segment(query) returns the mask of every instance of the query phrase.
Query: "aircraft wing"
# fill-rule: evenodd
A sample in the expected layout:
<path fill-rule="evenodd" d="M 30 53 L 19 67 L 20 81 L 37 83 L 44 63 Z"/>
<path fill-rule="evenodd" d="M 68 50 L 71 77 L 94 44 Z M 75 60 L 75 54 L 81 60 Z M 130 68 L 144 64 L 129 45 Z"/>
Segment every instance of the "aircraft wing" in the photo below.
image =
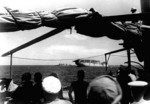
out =
<path fill-rule="evenodd" d="M 6 56 L 18 51 L 33 44 L 49 37 L 50 36 L 62 31 L 65 29 L 72 27 L 70 26 L 75 26 L 76 31 L 81 34 L 92 37 L 99 37 L 106 36 L 109 38 L 117 40 L 122 38 L 125 42 L 124 48 L 133 48 L 137 50 L 137 54 L 141 55 L 141 51 L 140 51 L 143 46 L 142 41 L 142 37 L 141 39 L 142 34 L 140 26 L 136 22 L 136 21 L 149 19 L 150 15 L 150 13 L 129 14 L 125 15 L 111 16 L 103 16 L 97 12 L 93 9 L 87 10 L 79 8 L 69 8 L 57 10 L 50 12 L 42 11 L 36 12 L 38 11 L 20 11 L 22 10 L 7 8 L 8 7 L 5 8 L 9 14 L 4 14 L 0 13 L 0 32 L 9 32 L 21 30 L 28 30 L 37 28 L 41 26 L 45 26 L 49 27 L 56 28 L 55 32 L 50 32 L 50 34 L 48 35 L 44 35 L 24 44 L 2 55 L 2 56 Z M 126 23 L 126 21 L 133 21 L 130 23 Z M 143 60 L 142 58 L 139 60 Z"/>
<path fill-rule="evenodd" d="M 91 13 L 87 10 L 86 10 L 79 8 L 67 8 L 65 9 L 55 10 L 51 12 L 43 11 L 39 11 L 27 10 L 25 11 L 17 9 L 14 9 L 6 7 L 4 8 L 8 11 L 5 13 L 0 13 L 0 32 L 10 32 L 22 30 L 28 30 L 37 28 L 41 26 L 45 26 L 54 28 L 65 27 L 67 28 L 74 24 L 73 23 L 74 21 L 77 16 L 85 15 L 89 15 L 87 14 Z"/>
<path fill-rule="evenodd" d="M 63 9 L 55 10 L 51 12 L 43 11 L 25 10 L 14 9 L 7 7 L 5 7 L 6 11 L 6 13 L 0 13 L 0 32 L 10 32 L 22 30 L 28 30 L 37 28 L 41 26 L 45 26 L 54 28 L 58 28 L 64 26 L 68 27 L 73 26 L 79 23 L 81 22 L 79 21 L 85 21 L 87 18 L 88 17 L 93 17 L 94 14 L 94 19 L 92 18 L 91 21 L 91 22 L 96 21 L 97 18 L 100 21 L 97 23 L 101 23 L 101 26 L 103 26 L 106 21 L 109 22 L 126 21 L 141 20 L 149 19 L 150 18 L 150 14 L 148 13 L 129 14 L 123 15 L 107 16 L 103 16 L 97 12 L 91 10 L 87 10 L 80 8 L 67 8 Z M 96 17 L 95 15 L 100 15 Z"/>

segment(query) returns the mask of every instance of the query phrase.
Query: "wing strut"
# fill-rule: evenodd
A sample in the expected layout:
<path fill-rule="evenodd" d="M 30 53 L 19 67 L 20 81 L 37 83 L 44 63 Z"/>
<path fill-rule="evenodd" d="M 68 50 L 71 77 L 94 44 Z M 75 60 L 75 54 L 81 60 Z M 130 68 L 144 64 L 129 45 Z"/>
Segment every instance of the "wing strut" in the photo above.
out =
<path fill-rule="evenodd" d="M 107 72 L 107 67 L 108 61 L 110 57 L 111 54 L 114 53 L 120 52 L 126 50 L 127 50 L 128 62 L 128 66 L 130 70 L 131 68 L 131 58 L 130 54 L 132 54 L 130 52 L 131 48 L 126 48 L 128 49 L 124 48 L 122 49 L 121 49 L 113 51 L 106 53 L 105 54 L 105 58 L 106 66 L 106 70 Z M 108 57 L 107 59 L 107 55 L 109 55 Z"/>
<path fill-rule="evenodd" d="M 22 49 L 34 44 L 43 40 L 58 33 L 64 30 L 64 28 L 57 28 L 43 35 L 32 40 L 28 42 L 13 49 L 7 52 L 2 55 L 3 57 L 6 56 L 10 55 Z"/>

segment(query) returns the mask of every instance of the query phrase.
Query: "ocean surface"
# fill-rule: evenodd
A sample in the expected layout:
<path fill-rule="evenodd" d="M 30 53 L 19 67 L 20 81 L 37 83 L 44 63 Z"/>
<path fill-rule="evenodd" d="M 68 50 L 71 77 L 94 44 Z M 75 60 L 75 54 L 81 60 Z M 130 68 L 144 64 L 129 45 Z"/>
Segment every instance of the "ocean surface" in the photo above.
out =
<path fill-rule="evenodd" d="M 65 88 L 69 86 L 70 86 L 71 82 L 76 80 L 77 72 L 77 71 L 82 69 L 83 70 L 85 71 L 85 80 L 89 82 L 94 78 L 101 75 L 108 74 L 110 71 L 110 69 L 112 73 L 113 71 L 113 74 L 117 74 L 116 73 L 118 69 L 118 67 L 116 66 L 109 66 L 107 70 L 106 69 L 106 68 L 102 66 L 100 67 L 91 67 L 93 66 L 88 67 L 84 67 L 70 66 L 66 66 L 52 65 L 54 66 L 49 65 L 45 66 L 46 65 L 13 65 L 12 68 L 12 73 L 11 71 L 12 78 L 16 84 L 18 84 L 20 83 L 22 74 L 26 72 L 30 72 L 32 75 L 32 79 L 33 81 L 33 77 L 36 72 L 40 72 L 43 76 L 43 78 L 49 75 L 53 72 L 58 74 L 59 78 L 62 83 L 63 88 Z M 3 65 L 5 66 L 0 66 L 0 78 L 10 78 L 10 66 L 8 65 Z"/>

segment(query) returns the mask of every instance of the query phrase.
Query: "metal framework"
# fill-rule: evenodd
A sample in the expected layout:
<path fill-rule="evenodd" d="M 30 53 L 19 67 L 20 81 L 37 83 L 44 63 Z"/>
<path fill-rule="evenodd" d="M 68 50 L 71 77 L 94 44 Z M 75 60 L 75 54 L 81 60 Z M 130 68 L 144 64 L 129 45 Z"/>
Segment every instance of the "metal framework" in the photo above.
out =
<path fill-rule="evenodd" d="M 12 78 L 12 66 L 13 62 L 12 58 L 14 53 L 29 46 L 34 44 L 45 39 L 58 33 L 64 30 L 64 28 L 59 28 L 55 29 L 43 35 L 32 40 L 28 42 L 13 49 L 8 52 L 7 52 L 2 55 L 3 57 L 6 56 L 10 55 L 10 78 Z"/>
<path fill-rule="evenodd" d="M 106 71 L 108 67 L 107 67 L 109 59 L 111 54 L 119 52 L 124 51 L 126 50 L 127 52 L 128 62 L 128 66 L 130 70 L 131 68 L 131 54 L 130 56 L 131 53 L 130 52 L 131 48 L 127 49 L 124 48 L 120 49 L 106 53 L 105 54 L 105 59 L 106 65 L 105 63 L 106 67 Z M 108 54 L 108 58 L 107 56 Z"/>

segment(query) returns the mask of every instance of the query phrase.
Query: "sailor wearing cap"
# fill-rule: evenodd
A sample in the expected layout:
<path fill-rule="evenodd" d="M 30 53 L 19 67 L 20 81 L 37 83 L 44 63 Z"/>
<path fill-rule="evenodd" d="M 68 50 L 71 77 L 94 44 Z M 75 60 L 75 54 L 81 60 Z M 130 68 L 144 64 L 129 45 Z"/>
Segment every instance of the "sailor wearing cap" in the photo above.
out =
<path fill-rule="evenodd" d="M 88 87 L 87 93 L 88 97 L 88 104 L 119 104 L 122 97 L 122 91 L 120 86 L 118 82 L 112 77 L 108 75 L 102 75 L 98 77 L 97 77 L 91 81 Z"/>
<path fill-rule="evenodd" d="M 44 89 L 45 103 L 43 104 L 71 104 L 71 102 L 66 100 L 60 99 L 58 98 L 58 94 L 61 89 L 61 83 L 59 79 L 53 76 L 49 76 L 45 78 L 44 78 L 42 83 L 43 91 Z"/>
<path fill-rule="evenodd" d="M 143 99 L 144 94 L 147 86 L 149 84 L 147 82 L 143 81 L 131 81 L 133 82 L 129 82 L 128 85 L 130 86 L 133 99 L 134 100 L 132 104 L 150 104 L 150 102 Z"/>

